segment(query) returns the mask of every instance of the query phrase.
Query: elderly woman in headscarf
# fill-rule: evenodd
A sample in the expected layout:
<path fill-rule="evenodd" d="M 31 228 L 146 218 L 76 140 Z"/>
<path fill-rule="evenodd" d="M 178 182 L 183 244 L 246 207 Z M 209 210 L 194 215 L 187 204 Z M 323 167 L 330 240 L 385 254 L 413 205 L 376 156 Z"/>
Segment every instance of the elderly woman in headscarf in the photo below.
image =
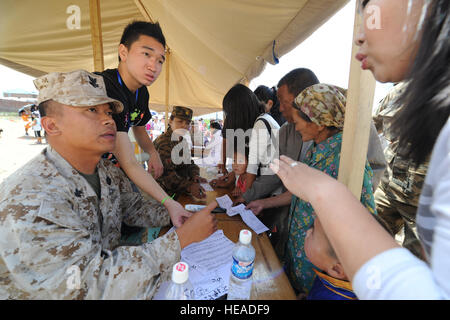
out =
<path fill-rule="evenodd" d="M 316 84 L 305 89 L 298 95 L 293 103 L 296 112 L 292 112 L 296 130 L 301 133 L 303 141 L 314 141 L 307 153 L 303 162 L 309 166 L 320 170 L 337 179 L 338 175 L 346 101 L 345 90 L 336 86 L 325 84 Z M 297 292 L 307 294 L 311 288 L 315 275 L 312 264 L 307 259 L 304 248 L 306 232 L 313 224 L 316 216 L 312 207 L 309 203 L 293 195 L 291 202 L 288 227 L 289 232 L 285 256 L 289 277 Z M 373 173 L 367 161 L 366 162 L 361 198 L 361 202 L 374 215 L 376 211 L 372 188 L 372 179 Z"/>

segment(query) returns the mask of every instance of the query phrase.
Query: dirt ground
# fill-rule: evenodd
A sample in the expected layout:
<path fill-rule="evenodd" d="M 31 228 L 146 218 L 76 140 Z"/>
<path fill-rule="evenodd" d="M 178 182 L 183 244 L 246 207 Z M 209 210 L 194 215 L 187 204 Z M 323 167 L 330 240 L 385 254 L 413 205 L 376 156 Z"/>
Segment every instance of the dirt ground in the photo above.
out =
<path fill-rule="evenodd" d="M 0 183 L 7 177 L 26 163 L 35 156 L 43 149 L 48 145 L 46 144 L 36 144 L 36 139 L 34 136 L 34 132 L 31 128 L 28 130 L 29 136 L 25 136 L 24 121 L 20 118 L 9 117 L 7 118 L 0 118 L 0 127 L 3 131 L 0 135 Z"/>

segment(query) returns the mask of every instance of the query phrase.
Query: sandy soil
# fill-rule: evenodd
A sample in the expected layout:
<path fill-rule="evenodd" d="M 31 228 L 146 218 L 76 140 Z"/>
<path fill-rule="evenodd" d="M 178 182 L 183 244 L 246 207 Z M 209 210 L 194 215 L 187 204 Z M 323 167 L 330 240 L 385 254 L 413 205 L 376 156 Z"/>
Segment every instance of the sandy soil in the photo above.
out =
<path fill-rule="evenodd" d="M 36 139 L 34 136 L 34 132 L 31 128 L 28 130 L 29 136 L 25 136 L 24 122 L 18 116 L 17 119 L 10 119 L 0 118 L 0 128 L 4 130 L 0 135 L 0 183 L 7 177 L 26 163 L 40 152 L 44 148 L 48 145 L 45 144 L 36 144 Z"/>

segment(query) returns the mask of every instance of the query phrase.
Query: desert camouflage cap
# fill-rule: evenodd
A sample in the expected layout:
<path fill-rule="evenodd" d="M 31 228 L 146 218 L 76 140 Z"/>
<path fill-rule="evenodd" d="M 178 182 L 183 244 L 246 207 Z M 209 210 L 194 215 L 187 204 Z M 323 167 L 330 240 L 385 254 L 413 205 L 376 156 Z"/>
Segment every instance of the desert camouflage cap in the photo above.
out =
<path fill-rule="evenodd" d="M 193 110 L 189 108 L 180 106 L 174 106 L 171 115 L 173 115 L 175 117 L 181 118 L 188 121 L 192 120 L 193 112 Z"/>
<path fill-rule="evenodd" d="M 63 104 L 75 107 L 80 107 L 93 106 L 108 103 L 110 103 L 115 113 L 119 113 L 123 111 L 123 106 L 121 102 L 107 96 L 106 90 L 103 77 L 95 74 L 90 73 L 84 70 L 78 70 L 65 73 L 53 72 L 35 79 L 34 82 L 35 87 L 39 90 L 37 105 L 50 99 Z"/>

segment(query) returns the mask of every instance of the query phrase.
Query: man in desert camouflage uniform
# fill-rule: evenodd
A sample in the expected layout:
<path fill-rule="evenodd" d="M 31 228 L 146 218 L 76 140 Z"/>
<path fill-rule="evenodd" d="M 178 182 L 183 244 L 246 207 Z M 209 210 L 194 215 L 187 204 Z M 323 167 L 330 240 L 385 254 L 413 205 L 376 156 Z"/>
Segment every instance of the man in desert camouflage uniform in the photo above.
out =
<path fill-rule="evenodd" d="M 383 133 L 384 137 L 389 144 L 385 150 L 385 156 L 388 163 L 388 167 L 375 194 L 375 199 L 379 216 L 387 222 L 395 235 L 404 227 L 404 235 L 403 246 L 408 249 L 419 258 L 423 259 L 422 248 L 417 235 L 416 226 L 416 214 L 419 198 L 428 167 L 428 161 L 416 168 L 414 163 L 402 155 L 398 147 L 398 138 L 390 128 L 393 119 L 396 113 L 401 109 L 396 102 L 397 98 L 401 95 L 405 87 L 404 82 L 396 85 L 386 97 L 382 100 L 374 118 L 374 121 L 378 131 Z"/>
<path fill-rule="evenodd" d="M 123 172 L 108 161 L 101 159 L 101 154 L 114 150 L 116 129 L 112 113 L 121 111 L 123 107 L 119 101 L 107 97 L 102 77 L 83 70 L 66 73 L 52 73 L 34 80 L 39 93 L 38 101 L 49 146 L 0 185 L 0 299 L 151 299 L 163 279 L 167 279 L 173 265 L 179 261 L 181 249 L 190 243 L 201 240 L 214 231 L 215 221 L 208 209 L 200 212 L 203 217 L 192 216 L 176 231 L 139 246 L 120 246 L 120 227 L 123 220 L 130 225 L 148 227 L 168 225 L 170 220 L 167 210 L 155 200 L 144 200 L 140 194 L 133 191 L 129 180 Z"/>
<path fill-rule="evenodd" d="M 178 196 L 184 193 L 199 198 L 206 198 L 206 191 L 200 186 L 200 182 L 205 182 L 207 181 L 199 176 L 200 170 L 198 166 L 192 163 L 191 156 L 191 148 L 189 130 L 190 123 L 192 119 L 193 111 L 189 108 L 178 106 L 174 106 L 169 121 L 169 126 L 166 132 L 158 137 L 154 142 L 155 147 L 159 154 L 164 167 L 163 175 L 156 180 L 169 195 L 175 194 Z"/>

